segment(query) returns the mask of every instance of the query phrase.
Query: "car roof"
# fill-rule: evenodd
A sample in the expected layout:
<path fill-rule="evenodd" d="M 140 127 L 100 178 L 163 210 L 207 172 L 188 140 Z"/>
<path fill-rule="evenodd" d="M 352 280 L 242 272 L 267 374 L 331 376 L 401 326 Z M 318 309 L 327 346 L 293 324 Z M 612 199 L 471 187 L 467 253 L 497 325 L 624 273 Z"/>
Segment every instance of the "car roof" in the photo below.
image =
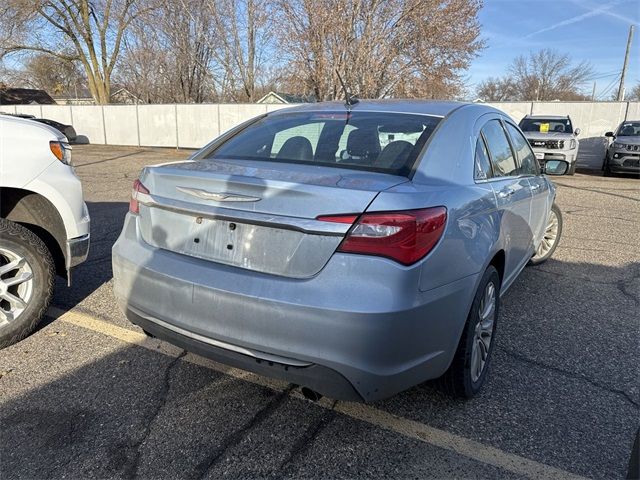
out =
<path fill-rule="evenodd" d="M 539 119 L 558 120 L 565 120 L 569 118 L 569 116 L 567 115 L 528 115 L 524 118 L 535 119 Z"/>
<path fill-rule="evenodd" d="M 355 104 L 351 106 L 351 111 L 356 112 L 390 112 L 429 115 L 443 117 L 460 107 L 473 104 L 463 102 L 451 101 L 427 100 L 393 99 L 385 99 L 383 100 L 360 100 Z M 288 108 L 280 109 L 270 113 L 270 115 L 284 113 L 319 111 L 345 111 L 345 105 L 343 101 L 332 101 L 328 102 L 323 102 L 302 104 Z"/>

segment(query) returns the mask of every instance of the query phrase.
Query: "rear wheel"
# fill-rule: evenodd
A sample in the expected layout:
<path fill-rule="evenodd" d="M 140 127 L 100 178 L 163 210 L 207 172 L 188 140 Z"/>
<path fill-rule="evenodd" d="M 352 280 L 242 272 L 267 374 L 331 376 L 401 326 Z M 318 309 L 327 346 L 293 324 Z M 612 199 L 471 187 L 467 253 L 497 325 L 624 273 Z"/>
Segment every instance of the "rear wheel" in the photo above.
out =
<path fill-rule="evenodd" d="M 53 293 L 54 269 L 51 254 L 40 238 L 24 227 L 4 219 L 0 219 L 0 349 L 20 341 L 34 330 L 48 308 Z"/>
<path fill-rule="evenodd" d="M 529 262 L 529 265 L 537 265 L 542 263 L 549 259 L 553 255 L 562 235 L 563 222 L 561 212 L 558 206 L 554 203 L 550 211 L 545 230 L 544 235 L 537 248 L 535 253 Z"/>
<path fill-rule="evenodd" d="M 456 397 L 471 398 L 479 392 L 486 380 L 492 354 L 500 304 L 500 278 L 498 272 L 492 265 L 485 270 L 479 285 L 452 363 L 444 375 L 436 381 L 439 388 L 448 394 Z"/>

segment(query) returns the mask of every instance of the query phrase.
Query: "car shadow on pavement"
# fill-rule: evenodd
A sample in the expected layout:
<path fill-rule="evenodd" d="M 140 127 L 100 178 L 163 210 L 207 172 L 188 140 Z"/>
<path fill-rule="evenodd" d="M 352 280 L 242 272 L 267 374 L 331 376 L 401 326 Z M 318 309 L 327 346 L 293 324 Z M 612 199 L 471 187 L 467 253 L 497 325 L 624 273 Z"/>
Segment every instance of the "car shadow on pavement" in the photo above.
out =
<path fill-rule="evenodd" d="M 52 306 L 65 310 L 70 310 L 87 298 L 94 292 L 112 279 L 111 248 L 120 234 L 125 216 L 128 210 L 128 204 L 124 202 L 87 202 L 88 207 L 91 218 L 91 241 L 89 254 L 86 261 L 72 270 L 72 285 L 68 288 L 65 279 L 58 278 L 56 282 Z M 39 327 L 43 327 L 49 323 L 51 319 L 45 319 Z"/>

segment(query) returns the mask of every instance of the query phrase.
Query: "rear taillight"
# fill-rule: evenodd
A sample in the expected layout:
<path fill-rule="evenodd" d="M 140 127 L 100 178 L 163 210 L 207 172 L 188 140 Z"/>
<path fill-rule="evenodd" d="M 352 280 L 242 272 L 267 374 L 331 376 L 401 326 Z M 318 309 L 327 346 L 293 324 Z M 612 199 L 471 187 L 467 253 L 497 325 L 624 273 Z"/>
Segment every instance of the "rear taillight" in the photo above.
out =
<path fill-rule="evenodd" d="M 435 207 L 426 209 L 391 212 L 385 212 L 365 213 L 360 216 L 338 248 L 340 252 L 364 254 L 387 257 L 405 265 L 413 264 L 428 254 L 438 242 L 444 231 L 447 214 L 446 207 Z M 358 218 L 353 215 L 331 215 L 318 217 L 318 220 L 342 223 L 351 223 Z"/>
<path fill-rule="evenodd" d="M 133 185 L 132 193 L 129 205 L 129 210 L 131 213 L 138 214 L 139 212 L 139 206 L 138 195 L 139 193 L 148 194 L 150 193 L 148 189 L 139 181 L 141 180 L 136 179 Z"/>

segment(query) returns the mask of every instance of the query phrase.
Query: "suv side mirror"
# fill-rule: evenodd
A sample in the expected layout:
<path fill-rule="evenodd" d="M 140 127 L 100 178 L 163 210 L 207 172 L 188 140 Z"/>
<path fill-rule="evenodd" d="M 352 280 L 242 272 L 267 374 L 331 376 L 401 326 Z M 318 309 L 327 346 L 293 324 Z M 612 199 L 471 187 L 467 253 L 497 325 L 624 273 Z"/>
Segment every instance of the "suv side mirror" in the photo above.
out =
<path fill-rule="evenodd" d="M 581 132 L 581 129 L 580 128 L 576 128 L 574 132 L 576 136 L 579 136 Z"/>
<path fill-rule="evenodd" d="M 615 137 L 614 133 L 611 131 L 605 133 L 605 137 Z"/>
<path fill-rule="evenodd" d="M 564 175 L 568 170 L 569 166 L 568 162 L 561 160 L 550 160 L 545 163 L 543 170 L 545 174 L 550 175 Z"/>

